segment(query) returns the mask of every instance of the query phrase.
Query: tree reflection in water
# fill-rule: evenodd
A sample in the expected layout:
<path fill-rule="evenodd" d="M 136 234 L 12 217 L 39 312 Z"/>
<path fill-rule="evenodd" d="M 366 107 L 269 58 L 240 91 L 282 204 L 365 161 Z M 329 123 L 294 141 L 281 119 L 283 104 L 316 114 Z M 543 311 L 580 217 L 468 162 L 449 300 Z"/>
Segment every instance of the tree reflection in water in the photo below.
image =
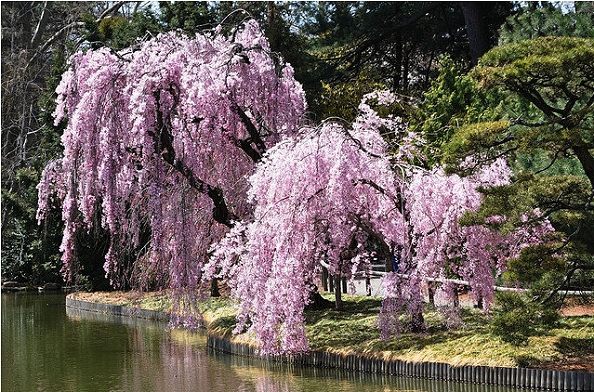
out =
<path fill-rule="evenodd" d="M 166 324 L 115 316 L 68 309 L 67 313 L 70 320 L 82 323 L 103 323 L 106 329 L 111 325 L 126 324 L 128 332 L 127 340 L 121 343 L 122 351 L 116 353 L 122 366 L 118 388 L 110 390 L 135 391 L 201 391 L 224 392 L 310 392 L 314 391 L 337 392 L 406 391 L 463 392 L 508 392 L 514 389 L 495 386 L 486 386 L 404 378 L 331 369 L 298 367 L 285 364 L 267 362 L 256 359 L 217 353 L 207 350 L 205 334 L 168 329 Z"/>

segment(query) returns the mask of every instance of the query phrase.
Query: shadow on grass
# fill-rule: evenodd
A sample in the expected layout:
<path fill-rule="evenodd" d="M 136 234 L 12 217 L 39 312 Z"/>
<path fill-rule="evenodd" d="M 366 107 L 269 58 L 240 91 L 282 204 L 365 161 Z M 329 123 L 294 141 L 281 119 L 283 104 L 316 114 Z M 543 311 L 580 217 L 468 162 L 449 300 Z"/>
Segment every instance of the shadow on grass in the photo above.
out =
<path fill-rule="evenodd" d="M 232 336 L 232 332 L 236 324 L 236 320 L 235 316 L 223 316 L 225 317 L 220 317 L 216 319 L 209 324 L 208 328 L 216 333 L 225 337 L 229 337 Z"/>
<path fill-rule="evenodd" d="M 442 319 L 432 307 L 428 305 L 425 313 L 427 328 L 425 332 L 419 333 L 404 333 L 391 339 L 385 340 L 380 339 L 377 318 L 381 304 L 381 300 L 371 297 L 350 298 L 344 301 L 344 308 L 338 311 L 333 309 L 310 311 L 305 313 L 308 336 L 312 348 L 317 349 L 329 347 L 335 349 L 346 349 L 358 351 L 397 351 L 420 350 L 425 347 L 476 334 L 479 331 L 484 331 L 486 327 L 486 320 L 484 316 L 473 310 L 463 310 L 462 314 L 465 324 L 464 328 L 457 330 L 448 330 L 445 326 Z"/>
<path fill-rule="evenodd" d="M 560 337 L 558 341 L 555 344 L 556 349 L 561 353 L 565 355 L 583 355 L 594 354 L 594 337 L 590 338 L 580 338 Z"/>
<path fill-rule="evenodd" d="M 343 309 L 339 310 L 334 309 L 312 310 L 308 310 L 305 312 L 306 324 L 314 324 L 323 319 L 327 319 L 339 321 L 342 320 L 350 320 L 354 317 L 364 317 L 378 314 L 381 304 L 381 300 L 371 297 L 362 297 L 355 299 L 350 299 L 343 301 Z"/>

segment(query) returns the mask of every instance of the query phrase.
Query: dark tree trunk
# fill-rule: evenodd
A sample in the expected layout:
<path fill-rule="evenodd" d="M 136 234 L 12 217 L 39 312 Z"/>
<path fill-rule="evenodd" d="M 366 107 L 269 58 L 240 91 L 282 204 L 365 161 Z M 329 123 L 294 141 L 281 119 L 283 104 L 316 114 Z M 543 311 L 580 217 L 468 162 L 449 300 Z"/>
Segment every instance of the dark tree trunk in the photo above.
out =
<path fill-rule="evenodd" d="M 586 147 L 572 147 L 573 151 L 580 162 L 583 168 L 585 173 L 589 180 L 594 190 L 594 158 Z"/>
<path fill-rule="evenodd" d="M 347 289 L 347 280 L 346 278 L 342 278 L 342 293 L 346 294 L 348 290 Z"/>
<path fill-rule="evenodd" d="M 394 74 L 394 88 L 397 92 L 401 84 L 402 72 L 402 58 L 403 46 L 402 37 L 400 31 L 396 35 L 396 40 L 395 44 L 396 48 Z"/>
<path fill-rule="evenodd" d="M 470 48 L 471 59 L 472 65 L 476 65 L 480 57 L 490 49 L 490 40 L 487 22 L 485 16 L 485 4 L 481 2 L 468 1 L 466 2 L 460 2 L 465 21 L 467 34 Z"/>
<path fill-rule="evenodd" d="M 477 301 L 476 307 L 480 309 L 482 309 L 484 305 L 484 302 L 482 297 L 479 297 Z"/>
<path fill-rule="evenodd" d="M 342 299 L 341 284 L 341 280 L 340 276 L 335 276 L 334 279 L 334 283 L 335 289 L 334 294 L 335 292 L 335 309 L 339 310 L 342 309 Z"/>
<path fill-rule="evenodd" d="M 327 268 L 323 267 L 322 268 L 322 279 L 321 277 L 322 283 L 322 287 L 325 292 L 328 292 L 328 272 Z"/>
<path fill-rule="evenodd" d="M 430 282 L 428 282 L 428 296 L 429 302 L 434 308 L 435 306 L 435 290 L 432 283 Z"/>
<path fill-rule="evenodd" d="M 275 3 L 270 0 L 267 4 L 267 21 L 268 27 L 266 30 L 271 50 L 274 51 L 280 51 L 280 45 L 279 47 L 280 39 L 280 33 L 281 35 L 280 27 L 277 20 L 277 11 Z"/>
<path fill-rule="evenodd" d="M 453 305 L 455 308 L 459 308 L 460 306 L 459 298 L 459 294 L 457 289 L 454 289 L 454 293 L 453 291 L 454 297 L 454 301 Z"/>
<path fill-rule="evenodd" d="M 412 49 L 408 50 L 407 50 L 403 58 L 403 68 L 402 72 L 401 89 L 405 93 L 408 89 L 409 80 L 408 76 L 409 74 L 410 56 Z"/>
<path fill-rule="evenodd" d="M 426 330 L 423 313 L 422 312 L 422 308 L 420 311 L 412 315 L 411 326 L 411 331 L 414 332 L 423 332 Z"/>
<path fill-rule="evenodd" d="M 213 297 L 220 297 L 220 293 L 218 285 L 218 279 L 214 278 L 215 279 L 212 279 L 210 287 L 210 296 Z"/>

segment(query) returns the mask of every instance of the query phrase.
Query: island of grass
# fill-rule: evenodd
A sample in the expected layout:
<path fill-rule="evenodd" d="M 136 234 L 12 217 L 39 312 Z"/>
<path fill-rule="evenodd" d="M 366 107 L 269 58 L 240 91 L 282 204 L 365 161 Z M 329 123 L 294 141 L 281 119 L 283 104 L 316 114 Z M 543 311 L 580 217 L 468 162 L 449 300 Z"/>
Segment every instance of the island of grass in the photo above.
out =
<path fill-rule="evenodd" d="M 517 366 L 567 370 L 594 371 L 594 317 L 590 315 L 563 316 L 556 327 L 538 336 L 531 336 L 525 344 L 517 345 L 506 342 L 492 333 L 487 316 L 475 309 L 462 309 L 463 326 L 455 330 L 447 329 L 441 317 L 435 310 L 427 309 L 426 317 L 427 329 L 424 333 L 406 333 L 388 340 L 381 340 L 377 326 L 377 319 L 381 300 L 376 297 L 368 297 L 344 295 L 344 309 L 339 311 L 332 309 L 306 311 L 306 328 L 310 349 L 345 354 L 356 354 L 379 358 L 419 362 L 424 361 L 448 363 L 452 365 L 471 365 L 512 367 Z M 228 337 L 236 342 L 256 343 L 248 333 L 233 335 L 236 307 L 229 298 L 208 298 L 197 306 L 209 332 Z M 74 299 L 167 312 L 171 311 L 171 299 L 166 292 L 143 293 L 133 292 L 100 292 L 88 293 L 81 292 L 70 294 Z"/>

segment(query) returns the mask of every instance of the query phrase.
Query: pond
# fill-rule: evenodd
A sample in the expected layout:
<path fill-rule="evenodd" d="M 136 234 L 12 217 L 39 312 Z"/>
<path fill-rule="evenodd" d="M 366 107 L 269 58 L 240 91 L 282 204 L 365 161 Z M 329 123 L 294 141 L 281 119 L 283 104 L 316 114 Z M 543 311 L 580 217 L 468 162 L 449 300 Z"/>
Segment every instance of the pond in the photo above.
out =
<path fill-rule="evenodd" d="M 1 301 L 1 348 L 1 385 L 3 391 L 209 391 L 217 392 L 242 391 L 284 392 L 289 391 L 322 391 L 326 392 L 351 391 L 473 391 L 480 392 L 513 390 L 504 388 L 345 372 L 327 369 L 301 368 L 210 352 L 206 349 L 206 337 L 202 334 L 168 329 L 166 324 L 65 309 L 65 295 L 59 294 L 3 293 Z"/>

